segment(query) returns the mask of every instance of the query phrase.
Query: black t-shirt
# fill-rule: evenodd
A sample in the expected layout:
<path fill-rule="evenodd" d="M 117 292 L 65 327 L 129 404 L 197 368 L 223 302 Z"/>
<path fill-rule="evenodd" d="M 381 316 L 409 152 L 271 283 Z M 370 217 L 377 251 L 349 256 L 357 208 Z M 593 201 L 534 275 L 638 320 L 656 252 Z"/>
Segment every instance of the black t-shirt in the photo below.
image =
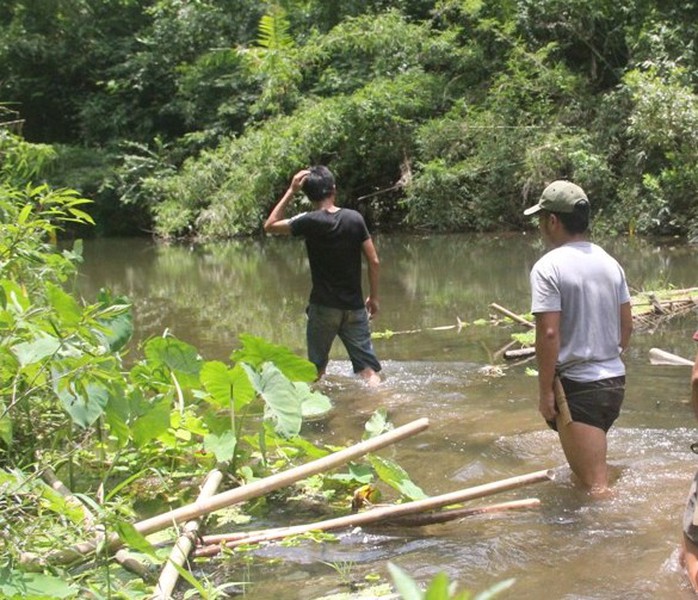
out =
<path fill-rule="evenodd" d="M 361 286 L 362 243 L 370 237 L 364 220 L 360 213 L 351 209 L 341 208 L 336 211 L 316 210 L 293 217 L 290 221 L 291 231 L 294 236 L 300 236 L 305 238 L 312 279 L 311 303 L 345 310 L 362 308 L 364 304 Z"/>

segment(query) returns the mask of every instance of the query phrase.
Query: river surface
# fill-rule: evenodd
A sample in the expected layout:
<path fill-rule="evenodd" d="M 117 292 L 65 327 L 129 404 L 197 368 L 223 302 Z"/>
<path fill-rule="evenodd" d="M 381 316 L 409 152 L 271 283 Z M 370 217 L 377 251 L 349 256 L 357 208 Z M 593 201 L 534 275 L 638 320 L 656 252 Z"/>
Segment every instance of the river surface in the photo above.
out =
<path fill-rule="evenodd" d="M 354 378 L 342 346 L 336 341 L 323 390 L 336 406 L 325 420 L 307 425 L 305 434 L 316 441 L 344 445 L 360 440 L 365 422 L 376 409 L 385 408 L 395 426 L 428 416 L 429 429 L 380 452 L 402 465 L 427 494 L 436 495 L 542 469 L 553 469 L 555 479 L 472 502 L 476 505 L 530 497 L 540 498 L 540 507 L 419 528 L 341 531 L 335 543 L 304 542 L 290 547 L 274 544 L 260 550 L 252 563 L 235 554 L 197 565 L 199 577 L 206 575 L 216 584 L 247 581 L 247 595 L 255 600 L 320 598 L 349 590 L 346 584 L 377 576 L 388 582 L 387 562 L 394 562 L 423 584 L 442 570 L 462 588 L 477 592 L 512 577 L 515 584 L 499 597 L 520 599 L 677 599 L 694 597 L 677 561 L 682 509 L 698 459 L 688 448 L 698 437 L 698 428 L 688 403 L 690 367 L 651 366 L 647 351 L 654 346 L 692 359 L 696 349 L 690 337 L 698 326 L 695 312 L 635 333 L 627 357 L 627 391 L 622 413 L 609 435 L 609 458 L 614 474 L 613 498 L 593 502 L 573 486 L 555 433 L 548 430 L 537 413 L 536 380 L 526 372 L 534 362 L 510 364 L 499 353 L 523 327 L 492 325 L 492 301 L 520 314 L 529 309 L 528 271 L 544 250 L 536 233 L 489 236 L 426 236 L 381 235 L 374 238 L 382 261 L 381 311 L 373 323 L 374 332 L 392 333 L 374 341 L 383 366 L 384 385 L 372 391 Z M 102 286 L 133 300 L 138 341 L 166 330 L 197 347 L 206 360 L 227 360 L 241 333 L 251 333 L 305 354 L 303 311 L 310 285 L 303 243 L 293 239 L 273 238 L 194 246 L 170 246 L 137 239 L 87 240 L 79 287 L 89 301 Z M 632 291 L 698 286 L 698 247 L 620 239 L 602 243 L 623 264 Z M 280 514 L 264 525 L 291 525 L 294 515 Z M 490 365 L 503 367 L 500 375 L 493 374 Z"/>

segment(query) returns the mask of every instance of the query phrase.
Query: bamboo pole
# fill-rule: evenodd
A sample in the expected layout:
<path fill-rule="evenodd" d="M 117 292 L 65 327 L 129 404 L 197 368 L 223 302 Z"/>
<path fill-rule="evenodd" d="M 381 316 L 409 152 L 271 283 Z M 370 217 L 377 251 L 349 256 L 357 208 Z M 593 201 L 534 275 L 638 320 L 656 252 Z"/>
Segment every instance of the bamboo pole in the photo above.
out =
<path fill-rule="evenodd" d="M 496 303 L 491 303 L 490 306 L 492 308 L 504 315 L 517 322 L 524 325 L 529 328 L 534 328 L 536 324 L 507 309 L 503 307 Z"/>
<path fill-rule="evenodd" d="M 481 514 L 489 514 L 514 510 L 540 507 L 541 501 L 537 498 L 527 498 L 523 499 L 475 507 L 453 509 L 436 512 L 412 515 L 408 515 L 389 520 L 383 524 L 391 526 L 425 526 L 435 524 L 439 524 L 451 521 Z"/>
<path fill-rule="evenodd" d="M 666 365 L 673 366 L 671 365 L 692 366 L 695 362 L 681 356 L 656 348 L 650 348 L 649 353 L 649 357 L 651 365 Z"/>
<path fill-rule="evenodd" d="M 273 529 L 224 542 L 225 547 L 233 547 L 244 544 L 253 544 L 273 540 L 317 530 L 324 531 L 367 524 L 411 514 L 423 512 L 517 488 L 527 485 L 553 479 L 552 472 L 547 469 L 513 477 L 420 500 L 398 505 L 376 508 L 363 512 L 313 523 Z M 206 535 L 203 539 L 206 546 L 195 551 L 195 556 L 212 556 L 221 551 L 221 538 Z"/>
<path fill-rule="evenodd" d="M 83 515 L 83 521 L 87 527 L 93 527 L 95 522 L 95 518 L 89 508 L 83 504 L 61 480 L 60 481 L 51 467 L 45 467 L 42 472 L 42 477 L 45 483 L 65 498 L 67 503 L 75 507 L 80 509 Z"/>
<path fill-rule="evenodd" d="M 421 418 L 385 433 L 311 462 L 251 483 L 215 495 L 205 501 L 192 503 L 134 524 L 135 529 L 144 536 L 149 534 L 253 498 L 256 498 L 321 472 L 335 468 L 363 455 L 377 450 L 423 431 L 429 426 L 429 419 Z M 84 542 L 65 549 L 40 557 L 27 552 L 21 556 L 21 563 L 29 568 L 44 564 L 67 564 L 81 559 L 96 550 L 96 544 L 92 542 Z M 121 540 L 115 533 L 108 537 L 106 547 L 112 552 L 121 546 Z"/>
<path fill-rule="evenodd" d="M 159 600 L 169 600 L 180 576 L 177 567 L 182 567 L 188 558 L 194 545 L 193 539 L 197 535 L 200 525 L 198 520 L 191 520 L 184 525 L 182 533 L 177 540 L 162 570 L 152 598 Z M 207 475 L 196 501 L 205 501 L 215 494 L 223 478 L 223 474 L 219 469 L 214 469 Z"/>
<path fill-rule="evenodd" d="M 535 497 L 519 500 L 509 501 L 490 505 L 475 507 L 453 509 L 422 514 L 406 515 L 392 518 L 388 517 L 381 525 L 392 526 L 420 526 L 441 523 L 474 515 L 498 512 L 517 509 L 538 507 L 541 501 Z M 204 547 L 230 542 L 238 542 L 245 544 L 251 539 L 262 535 L 267 536 L 279 534 L 285 538 L 289 526 L 270 528 L 271 529 L 206 535 L 201 538 Z M 318 523 L 307 524 L 312 530 L 319 530 Z"/>

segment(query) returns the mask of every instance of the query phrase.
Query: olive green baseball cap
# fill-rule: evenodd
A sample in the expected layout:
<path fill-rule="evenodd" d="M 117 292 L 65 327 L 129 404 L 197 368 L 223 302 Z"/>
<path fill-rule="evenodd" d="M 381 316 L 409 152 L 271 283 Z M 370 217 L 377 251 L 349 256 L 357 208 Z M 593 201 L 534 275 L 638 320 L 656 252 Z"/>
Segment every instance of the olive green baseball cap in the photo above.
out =
<path fill-rule="evenodd" d="M 524 215 L 532 215 L 542 210 L 559 213 L 572 213 L 576 204 L 581 200 L 589 202 L 587 197 L 583 189 L 577 185 L 567 180 L 556 180 L 547 186 L 544 190 L 537 204 L 528 208 L 524 211 Z"/>

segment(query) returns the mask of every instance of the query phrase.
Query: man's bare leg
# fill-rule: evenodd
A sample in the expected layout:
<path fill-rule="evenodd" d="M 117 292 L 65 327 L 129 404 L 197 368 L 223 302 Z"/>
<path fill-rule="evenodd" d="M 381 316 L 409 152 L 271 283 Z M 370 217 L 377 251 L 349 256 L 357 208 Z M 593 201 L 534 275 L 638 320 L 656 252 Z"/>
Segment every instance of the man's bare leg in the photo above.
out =
<path fill-rule="evenodd" d="M 683 546 L 680 558 L 681 564 L 685 567 L 687 575 L 694 591 L 698 593 L 698 547 L 683 535 Z"/>
<path fill-rule="evenodd" d="M 602 496 L 608 492 L 608 469 L 606 460 L 607 452 L 607 441 L 606 434 L 602 429 L 579 422 L 573 422 L 560 428 L 558 433 L 564 453 L 573 472 L 580 481 L 582 485 L 589 489 L 590 493 L 595 496 Z"/>

